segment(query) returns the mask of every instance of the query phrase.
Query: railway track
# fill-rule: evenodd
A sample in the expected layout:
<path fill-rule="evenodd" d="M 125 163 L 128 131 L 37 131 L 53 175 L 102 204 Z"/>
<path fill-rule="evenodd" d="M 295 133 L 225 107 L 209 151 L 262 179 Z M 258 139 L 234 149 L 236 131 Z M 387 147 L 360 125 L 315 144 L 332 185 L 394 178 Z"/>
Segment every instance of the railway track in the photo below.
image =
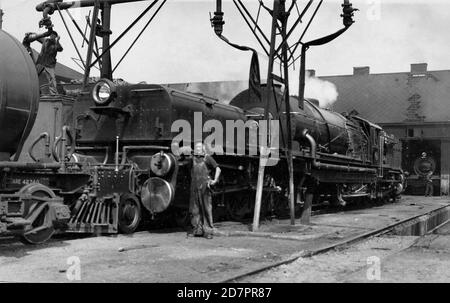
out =
<path fill-rule="evenodd" d="M 187 231 L 187 226 L 179 226 L 171 220 L 150 222 L 148 222 L 139 227 L 136 232 L 145 231 L 153 231 L 160 232 L 163 230 L 177 231 L 175 230 Z M 354 210 L 359 210 L 369 208 L 371 208 L 366 205 L 354 204 L 356 205 L 350 205 L 343 207 L 333 207 L 328 205 L 324 206 L 313 207 L 311 214 L 311 216 L 316 216 L 326 214 L 330 214 Z M 94 234 L 70 233 L 60 233 L 55 235 L 45 243 L 49 244 L 66 240 L 83 238 L 96 237 Z M 0 244 L 3 245 L 16 242 L 18 239 L 12 236 L 0 236 Z M 289 209 L 286 209 L 285 213 L 278 216 L 266 216 L 261 219 L 269 220 L 276 219 L 280 220 L 289 218 Z M 222 218 L 216 222 L 224 222 L 233 221 L 231 218 L 224 218 L 225 210 L 221 210 L 218 218 Z M 239 221 L 238 223 L 248 224 L 252 224 L 252 218 L 248 217 Z M 300 212 L 296 212 L 296 218 L 300 218 Z"/>
<path fill-rule="evenodd" d="M 287 258 L 249 271 L 223 280 L 215 281 L 218 283 L 237 283 L 243 280 L 276 268 L 280 266 L 289 264 L 301 258 L 308 258 L 335 250 L 343 249 L 374 237 L 378 237 L 384 235 L 394 232 L 397 234 L 399 233 L 398 228 L 404 226 L 403 230 L 407 229 L 415 235 L 421 236 L 409 246 L 412 246 L 416 243 L 423 237 L 432 233 L 441 227 L 450 222 L 450 206 L 444 206 L 425 214 L 416 215 L 379 229 L 373 230 L 357 236 L 329 245 L 308 251 L 302 251 Z M 414 232 L 418 232 L 421 234 L 414 234 Z"/>
<path fill-rule="evenodd" d="M 294 261 L 299 259 L 308 263 L 328 261 L 332 265 L 334 255 L 351 255 L 352 251 L 359 251 L 359 247 L 369 248 L 374 245 L 374 255 L 387 253 L 390 247 L 398 248 L 397 241 L 401 242 L 401 249 L 419 237 L 402 238 L 402 233 L 431 232 L 449 219 L 450 205 L 447 200 L 424 200 L 417 198 L 406 198 L 400 203 L 348 214 L 339 214 L 315 218 L 309 227 L 299 226 L 290 229 L 289 220 L 277 221 L 264 225 L 259 233 L 248 232 L 247 225 L 225 222 L 217 226 L 219 234 L 211 240 L 187 238 L 183 229 L 161 229 L 143 230 L 131 236 L 93 237 L 76 234 L 59 235 L 43 246 L 24 246 L 12 238 L 0 240 L 2 271 L 0 279 L 5 280 L 13 273 L 17 273 L 17 281 L 39 281 L 45 277 L 48 281 L 64 282 L 67 278 L 59 271 L 66 268 L 66 259 L 70 256 L 78 256 L 82 260 L 83 268 L 83 282 L 104 281 L 109 278 L 113 281 L 171 282 L 184 282 L 196 277 L 195 282 L 234 282 L 271 281 L 276 282 L 278 278 L 283 279 L 283 271 L 301 274 L 301 264 Z M 280 271 L 277 267 L 294 262 Z M 105 267 L 109 268 L 107 272 L 103 272 Z M 54 261 L 49 262 L 48 255 Z M 140 271 L 144 266 L 148 270 Z"/>

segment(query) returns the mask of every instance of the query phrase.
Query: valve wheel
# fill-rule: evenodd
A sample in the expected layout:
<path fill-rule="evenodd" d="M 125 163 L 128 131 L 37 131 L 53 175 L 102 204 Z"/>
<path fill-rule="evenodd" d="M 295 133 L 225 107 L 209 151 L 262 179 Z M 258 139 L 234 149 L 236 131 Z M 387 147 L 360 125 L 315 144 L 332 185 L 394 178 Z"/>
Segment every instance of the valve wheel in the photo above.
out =
<path fill-rule="evenodd" d="M 135 232 L 138 227 L 142 217 L 141 209 L 141 205 L 139 199 L 135 195 L 129 194 L 125 194 L 120 197 L 119 212 L 119 218 L 118 225 L 119 231 L 125 234 L 130 234 Z"/>
<path fill-rule="evenodd" d="M 32 244 L 34 245 L 41 244 L 49 240 L 55 231 L 53 224 L 49 224 L 50 219 L 49 216 L 49 206 L 47 205 L 41 210 L 39 215 L 34 219 L 31 225 L 31 229 L 26 231 L 20 238 L 21 241 L 26 244 Z M 37 183 L 33 183 L 25 186 L 18 192 L 21 194 L 26 194 L 31 195 L 35 197 L 42 198 L 55 198 L 56 196 L 52 190 L 45 186 Z M 28 214 L 30 214 L 40 206 L 44 202 L 36 202 L 30 206 Z"/>

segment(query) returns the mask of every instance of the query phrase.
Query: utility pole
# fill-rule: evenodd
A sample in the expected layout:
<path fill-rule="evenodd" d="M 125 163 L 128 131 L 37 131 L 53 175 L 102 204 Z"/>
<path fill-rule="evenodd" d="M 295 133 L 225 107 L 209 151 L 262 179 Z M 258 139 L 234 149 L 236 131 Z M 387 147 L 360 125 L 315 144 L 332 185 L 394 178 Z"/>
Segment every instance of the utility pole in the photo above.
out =
<path fill-rule="evenodd" d="M 291 112 L 290 101 L 289 78 L 289 68 L 288 51 L 289 47 L 287 39 L 288 18 L 288 14 L 286 12 L 286 1 L 282 0 L 280 10 L 282 24 L 281 36 L 284 42 L 282 45 L 282 61 L 284 84 L 285 88 L 284 97 L 286 116 L 286 123 L 287 143 L 286 156 L 288 164 L 289 182 L 289 199 L 290 217 L 290 221 L 291 225 L 295 225 L 295 201 L 294 178 L 294 170 L 292 154 L 292 141 Z"/>
<path fill-rule="evenodd" d="M 3 9 L 0 9 L 0 29 L 2 29 L 3 19 L 4 13 Z"/>
<path fill-rule="evenodd" d="M 270 132 L 269 128 L 270 124 L 269 117 L 269 112 L 270 102 L 272 94 L 274 77 L 273 76 L 273 71 L 275 56 L 275 54 L 278 19 L 278 15 L 280 7 L 280 0 L 274 0 L 272 22 L 271 37 L 269 59 L 269 64 L 267 82 L 266 90 L 263 96 L 263 101 L 265 104 L 264 118 L 267 122 L 268 127 L 267 127 L 269 134 Z M 265 158 L 270 147 L 270 142 L 266 143 L 268 150 L 264 150 L 265 147 L 264 144 L 260 144 L 260 160 L 258 172 L 258 177 L 256 190 L 255 205 L 254 215 L 252 228 L 253 232 L 259 230 L 260 213 L 262 196 L 263 192 L 264 176 L 265 166 L 268 159 Z"/>

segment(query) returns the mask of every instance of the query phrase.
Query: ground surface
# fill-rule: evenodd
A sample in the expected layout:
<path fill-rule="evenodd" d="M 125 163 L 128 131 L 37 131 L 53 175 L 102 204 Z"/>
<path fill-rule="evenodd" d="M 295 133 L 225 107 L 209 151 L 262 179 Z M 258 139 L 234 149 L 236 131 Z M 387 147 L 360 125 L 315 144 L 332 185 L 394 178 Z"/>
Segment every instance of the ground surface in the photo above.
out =
<path fill-rule="evenodd" d="M 246 279 L 243 281 L 260 283 L 279 282 L 299 283 L 308 282 L 340 283 L 353 282 L 363 283 L 368 282 L 395 283 L 399 282 L 406 283 L 450 283 L 450 222 L 429 235 L 423 237 L 413 236 L 401 236 L 389 235 L 370 239 L 340 251 L 335 251 L 308 258 L 301 258 L 294 262 Z"/>
<path fill-rule="evenodd" d="M 121 235 L 105 237 L 73 238 L 58 238 L 43 246 L 26 246 L 13 239 L 0 239 L 0 282 L 67 282 L 74 278 L 79 267 L 79 282 L 219 282 L 259 267 L 289 258 L 303 252 L 316 250 L 395 223 L 412 216 L 420 215 L 450 204 L 446 198 L 403 197 L 400 202 L 366 209 L 315 216 L 310 225 L 288 226 L 288 220 L 274 220 L 263 223 L 259 233 L 251 234 L 247 225 L 227 222 L 218 224 L 217 236 L 210 240 L 199 238 L 187 238 L 184 231 L 162 231 L 140 232 L 130 236 Z M 440 235 L 432 235 L 406 251 L 401 250 L 413 244 L 417 237 L 404 237 L 392 236 L 369 240 L 343 251 L 335 252 L 299 260 L 265 274 L 248 278 L 247 282 L 340 282 L 367 281 L 367 257 L 376 256 L 381 259 L 381 281 L 415 281 L 420 278 L 450 281 L 450 276 L 447 269 L 450 261 L 448 250 L 450 246 L 448 235 L 450 228 L 440 229 Z M 418 268 L 419 262 L 423 269 Z"/>

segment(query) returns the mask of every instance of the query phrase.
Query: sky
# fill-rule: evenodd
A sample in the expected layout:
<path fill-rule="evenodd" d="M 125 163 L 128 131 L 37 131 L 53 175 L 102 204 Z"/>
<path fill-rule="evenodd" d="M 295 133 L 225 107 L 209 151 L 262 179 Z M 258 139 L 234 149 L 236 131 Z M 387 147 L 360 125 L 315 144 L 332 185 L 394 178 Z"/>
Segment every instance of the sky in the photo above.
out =
<path fill-rule="evenodd" d="M 448 30 L 450 26 L 450 0 L 352 0 L 353 6 L 359 9 L 355 14 L 355 24 L 346 32 L 330 44 L 309 48 L 307 59 L 307 68 L 316 70 L 317 76 L 351 74 L 355 66 L 370 66 L 372 73 L 408 72 L 412 63 L 426 62 L 430 70 L 450 69 L 450 44 Z M 116 71 L 115 77 L 124 79 L 130 82 L 168 83 L 235 80 L 247 80 L 251 53 L 235 50 L 216 37 L 210 25 L 209 14 L 215 10 L 215 0 L 169 0 L 128 56 Z M 38 23 L 42 15 L 33 9 L 41 0 L 0 0 L 0 6 L 5 12 L 3 28 L 21 40 L 26 32 L 39 32 Z M 308 41 L 334 32 L 342 27 L 341 0 L 325 0 L 303 41 Z M 223 10 L 225 14 L 224 36 L 233 42 L 258 48 L 259 52 L 263 53 L 249 29 L 230 0 L 224 0 Z M 115 5 L 113 9 L 112 40 L 147 7 L 151 1 L 143 1 L 138 3 Z M 77 56 L 59 16 L 56 12 L 52 17 L 65 49 L 58 57 L 58 61 L 80 71 L 71 58 Z M 145 17 L 113 51 L 113 64 L 118 60 L 149 17 Z M 73 9 L 72 13 L 84 28 L 89 9 Z M 264 11 L 260 23 L 268 34 L 270 27 L 270 20 Z M 257 0 L 243 1 L 255 15 L 259 6 Z M 260 56 L 263 77 L 265 79 L 267 62 L 265 56 Z M 297 68 L 290 76 L 294 85 L 298 85 L 298 63 Z M 72 24 L 67 22 L 80 46 L 81 40 Z M 311 8 L 299 29 L 303 29 L 312 13 Z M 290 42 L 294 43 L 299 36 L 299 32 L 294 34 Z M 306 4 L 305 0 L 298 1 L 300 9 Z M 264 0 L 265 5 L 272 6 L 272 1 Z M 86 45 L 81 53 L 86 54 Z M 40 49 L 39 45 L 35 43 L 34 47 Z M 320 1 L 315 0 L 313 7 Z"/>

